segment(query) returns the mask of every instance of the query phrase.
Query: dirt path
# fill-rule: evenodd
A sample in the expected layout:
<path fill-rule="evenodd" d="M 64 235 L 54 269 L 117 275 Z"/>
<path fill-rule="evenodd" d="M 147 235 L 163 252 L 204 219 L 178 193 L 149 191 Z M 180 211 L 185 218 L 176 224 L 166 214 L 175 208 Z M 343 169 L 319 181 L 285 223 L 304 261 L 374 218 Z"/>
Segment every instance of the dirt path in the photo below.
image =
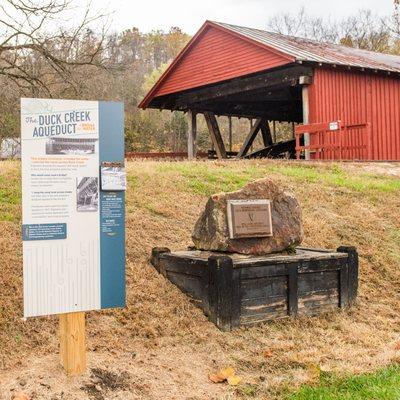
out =
<path fill-rule="evenodd" d="M 10 372 L 2 373 L 2 383 L 0 393 L 1 399 L 10 399 L 12 395 L 20 391 L 27 393 L 34 399 L 64 399 L 73 400 L 92 399 L 96 400 L 121 399 L 129 400 L 144 399 L 205 399 L 222 398 L 227 389 L 220 385 L 212 384 L 207 377 L 211 368 L 216 367 L 212 355 L 205 353 L 201 346 L 193 347 L 162 347 L 152 350 L 148 350 L 138 347 L 126 351 L 88 352 L 88 371 L 83 377 L 67 378 L 58 363 L 58 355 L 54 354 L 43 357 L 32 356 L 22 362 L 20 367 Z"/>

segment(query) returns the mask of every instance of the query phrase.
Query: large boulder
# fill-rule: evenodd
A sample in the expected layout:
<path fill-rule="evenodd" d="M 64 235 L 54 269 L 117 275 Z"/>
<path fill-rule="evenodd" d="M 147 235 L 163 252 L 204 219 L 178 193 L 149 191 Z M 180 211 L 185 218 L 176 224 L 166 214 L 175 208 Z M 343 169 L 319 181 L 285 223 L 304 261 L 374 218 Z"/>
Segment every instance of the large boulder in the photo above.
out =
<path fill-rule="evenodd" d="M 269 179 L 261 179 L 248 184 L 242 189 L 235 192 L 215 194 L 210 197 L 203 212 L 196 223 L 192 234 L 192 238 L 196 248 L 202 250 L 232 252 L 253 255 L 261 255 L 286 250 L 300 244 L 303 237 L 303 232 L 300 206 L 296 198 L 291 194 L 284 191 Z M 269 237 L 230 239 L 229 234 L 227 214 L 227 200 L 250 200 L 253 199 L 267 199 L 271 201 L 271 211 L 273 236 Z"/>

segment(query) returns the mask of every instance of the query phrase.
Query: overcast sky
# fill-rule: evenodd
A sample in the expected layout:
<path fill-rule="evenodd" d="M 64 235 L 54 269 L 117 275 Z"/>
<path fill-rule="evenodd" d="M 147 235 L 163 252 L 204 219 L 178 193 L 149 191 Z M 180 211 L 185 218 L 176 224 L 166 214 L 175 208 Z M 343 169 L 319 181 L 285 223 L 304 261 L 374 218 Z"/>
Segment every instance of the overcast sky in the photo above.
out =
<path fill-rule="evenodd" d="M 113 12 L 111 30 L 116 31 L 130 28 L 134 26 L 145 32 L 155 29 L 168 29 L 172 26 L 180 26 L 186 33 L 194 34 L 206 19 L 226 22 L 263 29 L 270 17 L 277 13 L 288 12 L 298 10 L 303 4 L 310 14 L 321 16 L 329 16 L 333 18 L 344 17 L 355 13 L 361 8 L 369 8 L 379 15 L 390 14 L 393 10 L 393 0 L 309 0 L 305 1 L 291 0 L 200 0 L 194 1 L 186 0 L 147 0 L 143 1 L 121 0 L 94 0 L 91 4 Z"/>

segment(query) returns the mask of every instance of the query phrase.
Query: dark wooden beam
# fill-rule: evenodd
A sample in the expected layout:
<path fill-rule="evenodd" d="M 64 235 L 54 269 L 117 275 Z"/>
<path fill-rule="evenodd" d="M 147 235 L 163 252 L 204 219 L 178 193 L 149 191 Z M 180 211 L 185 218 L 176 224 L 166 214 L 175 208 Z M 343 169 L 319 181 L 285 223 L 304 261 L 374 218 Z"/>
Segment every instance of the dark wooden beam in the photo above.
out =
<path fill-rule="evenodd" d="M 268 99 L 238 99 L 235 101 L 230 99 L 225 101 L 218 100 L 212 100 L 208 102 L 200 103 L 192 106 L 196 106 L 211 105 L 215 104 L 216 105 L 220 105 L 225 106 L 223 105 L 236 106 L 241 106 L 241 105 L 249 107 L 268 108 L 272 107 L 279 108 L 283 106 L 292 106 L 293 104 L 291 99 L 274 100 Z M 298 102 L 300 103 L 300 99 Z"/>
<path fill-rule="evenodd" d="M 284 106 L 276 107 L 262 107 L 255 105 L 247 106 L 249 105 L 235 104 L 205 104 L 200 108 L 192 108 L 199 113 L 209 111 L 219 116 L 231 116 L 247 118 L 259 118 L 264 117 L 268 120 L 285 121 L 292 122 L 290 121 L 301 122 L 302 120 L 302 114 L 301 107 L 299 106 L 288 104 Z"/>
<path fill-rule="evenodd" d="M 260 118 L 256 120 L 255 124 L 251 127 L 250 131 L 245 140 L 237 156 L 237 158 L 241 158 L 246 155 L 246 154 L 250 148 L 257 134 L 261 127 L 262 123 L 265 120 L 262 118 Z"/>
<path fill-rule="evenodd" d="M 236 102 L 259 101 L 293 101 L 301 101 L 301 87 L 297 86 L 280 86 L 282 87 L 267 88 L 263 88 L 255 90 L 213 98 L 207 99 L 207 103 L 216 102 L 228 102 L 232 103 Z M 149 108 L 154 108 L 171 110 L 188 111 L 189 109 L 198 108 L 204 103 L 204 101 L 191 103 L 190 106 L 188 104 L 180 105 L 176 104 L 177 98 L 180 94 L 173 94 L 154 98 Z"/>
<path fill-rule="evenodd" d="M 196 107 L 190 109 L 202 109 L 205 111 L 213 111 L 213 109 L 228 109 L 234 111 L 248 110 L 251 116 L 258 113 L 263 113 L 271 111 L 284 112 L 296 110 L 301 114 L 301 106 L 300 102 L 270 102 L 245 102 L 244 103 L 238 102 L 230 103 L 232 102 L 211 102 L 203 103 L 200 108 Z"/>
<path fill-rule="evenodd" d="M 232 141 L 233 137 L 232 134 L 232 117 L 230 116 L 228 116 L 228 127 L 229 143 L 229 151 L 232 152 Z"/>
<path fill-rule="evenodd" d="M 221 159 L 227 157 L 225 146 L 219 129 L 218 123 L 214 114 L 211 112 L 205 111 L 204 115 L 208 128 L 211 138 L 213 144 L 217 154 L 217 157 Z"/>
<path fill-rule="evenodd" d="M 253 112 L 249 110 L 245 110 L 237 111 L 224 108 L 210 108 L 206 111 L 210 111 L 218 116 L 228 116 L 240 118 L 260 118 L 262 117 L 268 120 L 274 120 L 280 122 L 291 122 L 293 121 L 301 123 L 302 122 L 302 118 L 301 114 L 290 112 L 271 112 L 267 110 Z M 203 109 L 198 109 L 197 112 L 202 113 L 207 112 Z"/>
<path fill-rule="evenodd" d="M 293 66 L 287 68 L 258 74 L 253 76 L 242 77 L 233 79 L 233 80 L 216 85 L 202 88 L 177 95 L 175 102 L 177 108 L 190 105 L 191 104 L 227 96 L 235 94 L 263 88 L 264 89 L 277 86 L 293 86 L 297 84 L 300 76 L 312 76 L 312 68 L 303 66 Z"/>
<path fill-rule="evenodd" d="M 262 149 L 246 155 L 245 158 L 276 158 L 285 155 L 285 153 L 289 154 L 289 158 L 295 158 L 296 151 L 295 150 L 295 141 L 296 140 L 292 139 L 287 141 L 275 143 Z"/>
<path fill-rule="evenodd" d="M 265 147 L 269 146 L 273 144 L 273 141 L 270 129 L 269 123 L 267 120 L 263 120 L 264 124 L 263 122 L 261 126 L 261 131 L 263 143 Z"/>
<path fill-rule="evenodd" d="M 197 123 L 196 112 L 190 111 L 188 113 L 188 159 L 191 160 L 196 158 L 197 148 L 196 150 L 197 130 Z"/>
<path fill-rule="evenodd" d="M 212 102 L 228 102 L 232 103 L 237 102 L 245 102 L 249 101 L 253 102 L 264 101 L 268 101 L 272 102 L 279 101 L 285 101 L 289 102 L 295 100 L 301 100 L 301 87 L 293 87 L 283 87 L 281 88 L 272 90 L 263 88 L 264 89 L 239 93 L 221 97 L 218 97 L 204 101 L 192 104 L 201 104 L 205 102 L 209 103 Z"/>

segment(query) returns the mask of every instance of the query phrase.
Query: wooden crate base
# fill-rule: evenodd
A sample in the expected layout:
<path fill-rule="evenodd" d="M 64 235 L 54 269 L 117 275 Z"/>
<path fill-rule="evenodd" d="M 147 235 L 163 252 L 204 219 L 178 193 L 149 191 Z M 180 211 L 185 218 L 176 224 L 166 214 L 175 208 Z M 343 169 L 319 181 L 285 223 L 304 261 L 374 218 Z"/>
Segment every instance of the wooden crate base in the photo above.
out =
<path fill-rule="evenodd" d="M 342 246 L 335 251 L 305 248 L 297 248 L 294 255 L 273 254 L 264 256 L 252 256 L 202 251 L 182 251 L 172 252 L 167 248 L 153 248 L 151 262 L 157 270 L 188 295 L 221 330 L 229 330 L 244 325 L 249 325 L 277 318 L 299 315 L 314 315 L 340 308 L 351 306 L 357 297 L 358 279 L 358 255 L 355 248 Z"/>

